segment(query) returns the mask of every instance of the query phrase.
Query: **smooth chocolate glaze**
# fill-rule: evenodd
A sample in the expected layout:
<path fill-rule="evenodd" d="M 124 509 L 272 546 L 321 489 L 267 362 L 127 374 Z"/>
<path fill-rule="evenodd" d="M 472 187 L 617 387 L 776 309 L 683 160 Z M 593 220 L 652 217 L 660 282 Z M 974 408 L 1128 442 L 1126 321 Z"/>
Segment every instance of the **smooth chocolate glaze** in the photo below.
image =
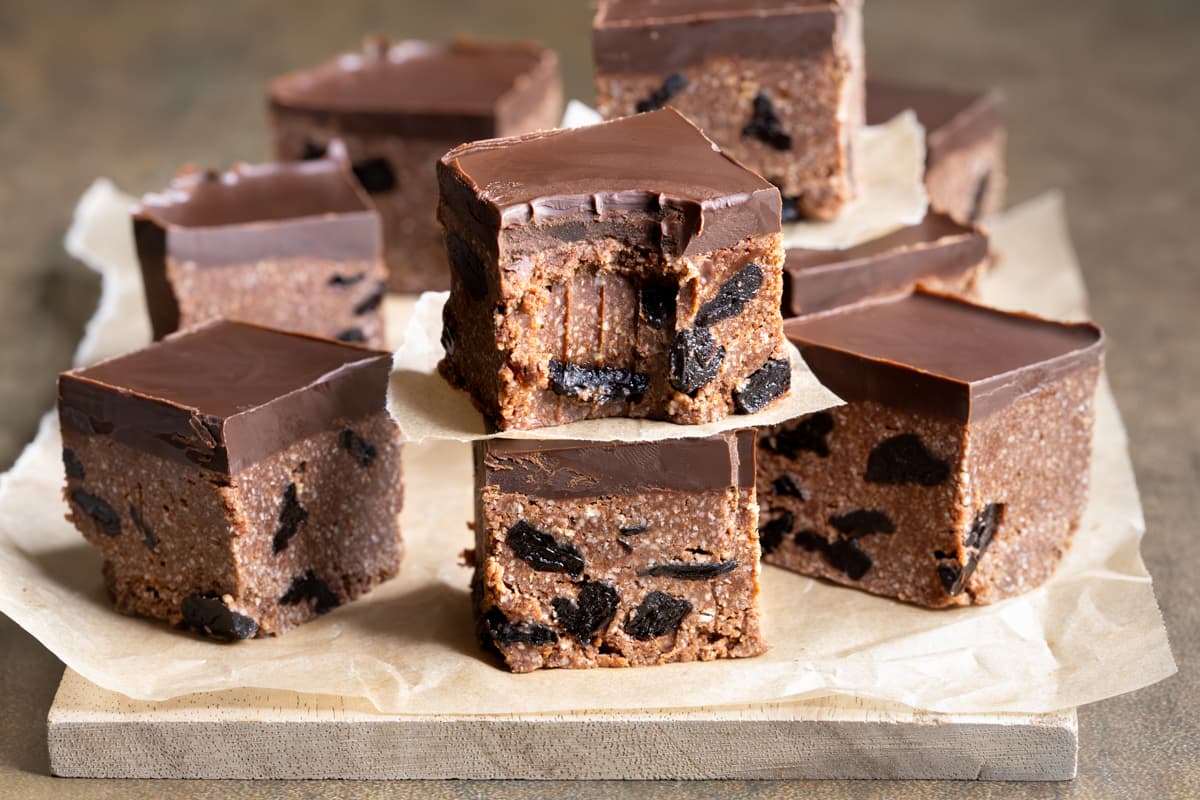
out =
<path fill-rule="evenodd" d="M 1003 98 L 999 91 L 975 92 L 960 91 L 944 88 L 867 80 L 866 119 L 868 125 L 883 124 L 906 109 L 912 109 L 926 131 L 927 163 L 932 165 L 953 151 L 978 141 L 1002 128 Z"/>
<path fill-rule="evenodd" d="M 945 214 L 930 211 L 921 222 L 848 249 L 834 250 L 788 249 L 784 270 L 784 317 L 797 316 L 829 310 L 885 294 L 908 291 L 920 279 L 964 277 L 989 258 L 988 237 L 978 228 L 960 224 Z"/>
<path fill-rule="evenodd" d="M 696 492 L 755 486 L 755 430 L 745 429 L 703 438 L 670 439 L 651 442 L 598 442 L 567 440 L 489 439 L 475 442 L 476 486 L 495 486 L 502 492 L 550 498 L 571 498 L 629 494 L 644 491 L 679 491 Z"/>
<path fill-rule="evenodd" d="M 392 354 L 239 322 L 217 320 L 170 336 L 138 351 L 59 375 L 58 402 L 61 424 L 90 435 L 105 435 L 163 458 L 192 464 L 230 476 L 305 437 L 384 409 Z"/>
<path fill-rule="evenodd" d="M 459 39 L 447 42 L 409 40 L 394 42 L 376 35 L 366 37 L 362 53 L 346 53 L 315 67 L 282 75 L 269 84 L 270 103 L 273 109 L 298 111 L 322 117 L 345 131 L 453 139 L 459 142 L 504 134 L 504 118 L 523 116 L 544 96 L 546 82 L 559 83 L 556 53 L 526 42 L 488 42 Z"/>
<path fill-rule="evenodd" d="M 748 237 L 781 231 L 779 190 L 720 151 L 695 125 L 670 108 L 581 128 L 536 133 L 510 138 L 468 143 L 455 148 L 442 158 L 438 166 L 442 197 L 475 204 L 470 215 L 495 236 L 495 229 L 547 225 L 566 232 L 565 237 L 584 239 L 594 235 L 596 225 L 629 229 L 631 237 L 659 234 L 651 244 L 673 255 L 710 252 L 734 245 Z M 656 225 L 638 224 L 650 218 Z"/>
<path fill-rule="evenodd" d="M 833 43 L 844 8 L 835 0 L 609 0 L 601 3 L 593 22 L 593 45 L 596 70 L 602 73 L 645 73 L 664 74 L 723 55 L 754 59 L 794 59 L 797 53 L 809 53 Z"/>
<path fill-rule="evenodd" d="M 134 236 L 142 271 L 154 336 L 159 338 L 179 328 L 179 311 L 174 293 L 167 279 L 166 261 L 189 262 L 201 267 L 251 263 L 265 259 L 302 257 L 317 260 L 361 261 L 383 258 L 382 223 L 371 202 L 352 175 L 343 146 L 336 141 L 330 145 L 330 158 L 288 163 L 238 164 L 227 172 L 189 170 L 180 174 L 165 191 L 145 195 L 133 212 Z"/>
<path fill-rule="evenodd" d="M 785 322 L 784 329 L 820 382 L 847 402 L 872 401 L 912 411 L 936 414 L 966 421 L 982 418 L 1070 373 L 1098 365 L 1103 354 L 1103 333 L 1092 323 L 1057 323 L 1029 315 L 999 311 L 940 294 L 919 290 L 909 296 Z"/>

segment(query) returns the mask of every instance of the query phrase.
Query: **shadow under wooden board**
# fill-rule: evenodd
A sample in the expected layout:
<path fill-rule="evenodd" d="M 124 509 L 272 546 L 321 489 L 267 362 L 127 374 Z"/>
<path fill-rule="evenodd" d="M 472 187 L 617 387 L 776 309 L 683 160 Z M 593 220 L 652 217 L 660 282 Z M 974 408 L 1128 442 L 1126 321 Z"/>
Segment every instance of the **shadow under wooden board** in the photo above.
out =
<path fill-rule="evenodd" d="M 841 696 L 785 704 L 653 713 L 502 715 L 471 717 L 408 716 L 378 713 L 365 701 L 273 691 L 243 690 L 193 695 L 162 702 L 137 701 L 100 688 L 67 669 L 49 715 L 49 755 L 54 775 L 73 777 L 249 779 L 690 779 L 739 778 L 1069 780 L 1076 773 L 1077 727 L 1075 710 L 1039 715 L 1014 714 L 938 715 Z"/>

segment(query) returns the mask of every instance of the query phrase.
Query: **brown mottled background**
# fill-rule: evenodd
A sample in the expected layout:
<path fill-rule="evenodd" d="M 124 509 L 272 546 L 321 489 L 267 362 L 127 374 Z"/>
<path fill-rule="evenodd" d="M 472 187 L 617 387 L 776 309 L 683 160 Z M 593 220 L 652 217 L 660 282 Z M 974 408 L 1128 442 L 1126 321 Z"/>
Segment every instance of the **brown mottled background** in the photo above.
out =
<path fill-rule="evenodd" d="M 867 49 L 871 72 L 971 86 L 1000 85 L 1009 95 L 1011 199 L 1019 201 L 1056 186 L 1064 190 L 1096 317 L 1109 333 L 1109 372 L 1130 431 L 1150 531 L 1144 546 L 1181 670 L 1179 675 L 1146 690 L 1080 711 L 1080 776 L 1069 784 L 801 783 L 750 782 L 649 784 L 299 783 L 260 784 L 57 780 L 48 777 L 44 719 L 62 666 L 7 619 L 0 618 L 0 797 L 334 797 L 691 797 L 1097 797 L 1187 798 L 1200 796 L 1197 652 L 1200 647 L 1200 525 L 1200 253 L 1199 249 L 1200 3 L 1185 0 L 867 0 Z M 98 296 L 97 278 L 63 253 L 61 243 L 75 200 L 94 177 L 105 174 L 133 193 L 160 187 L 185 161 L 214 166 L 267 157 L 261 85 L 274 74 L 353 47 L 367 30 L 433 38 L 456 32 L 534 38 L 560 50 L 570 96 L 591 99 L 588 11 L 582 0 L 408 0 L 320 2 L 91 2 L 0 0 L 0 468 L 10 465 L 53 400 L 54 374 L 65 367 Z"/>

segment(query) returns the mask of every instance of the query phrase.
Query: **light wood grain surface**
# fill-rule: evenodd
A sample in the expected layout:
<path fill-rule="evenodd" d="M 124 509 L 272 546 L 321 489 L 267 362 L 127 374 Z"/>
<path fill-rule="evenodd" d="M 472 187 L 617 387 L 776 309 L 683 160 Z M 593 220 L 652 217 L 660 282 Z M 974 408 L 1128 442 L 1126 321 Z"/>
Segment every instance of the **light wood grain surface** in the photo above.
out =
<path fill-rule="evenodd" d="M 1144 551 L 1158 588 L 1181 673 L 1157 686 L 1080 710 L 1080 776 L 1063 784 L 768 782 L 581 784 L 494 782 L 345 783 L 117 782 L 49 778 L 45 720 L 62 665 L 6 619 L 0 627 L 0 797 L 541 797 L 890 797 L 1200 797 L 1197 653 L 1200 648 L 1199 536 L 1200 496 L 1200 269 L 1196 268 L 1200 94 L 1199 6 L 1189 0 L 874 0 L 867 4 L 868 59 L 874 73 L 1006 88 L 1009 99 L 1012 198 L 1024 199 L 1056 185 L 1064 189 L 1096 316 L 1110 336 L 1109 371 L 1130 432 L 1149 528 Z M 0 247 L 0 465 L 9 465 L 53 398 L 53 374 L 65 366 L 97 297 L 95 279 L 62 253 L 60 242 L 74 201 L 95 175 L 106 174 L 134 192 L 159 187 L 184 161 L 219 165 L 267 156 L 260 86 L 273 74 L 354 45 L 364 30 L 435 36 L 458 30 L 537 38 L 561 51 L 570 95 L 590 97 L 585 2 L 406 1 L 149 3 L 6 0 L 0 10 Z"/>

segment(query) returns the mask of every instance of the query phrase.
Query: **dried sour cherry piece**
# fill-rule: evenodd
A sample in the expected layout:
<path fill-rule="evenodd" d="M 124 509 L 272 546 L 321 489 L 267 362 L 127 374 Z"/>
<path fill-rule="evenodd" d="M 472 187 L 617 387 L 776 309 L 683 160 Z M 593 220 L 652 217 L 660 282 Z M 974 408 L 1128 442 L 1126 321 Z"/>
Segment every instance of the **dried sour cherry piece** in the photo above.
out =
<path fill-rule="evenodd" d="M 803 489 L 799 484 L 793 475 L 786 473 L 775 479 L 772 483 L 772 490 L 775 495 L 795 497 L 801 501 L 806 501 L 807 497 Z"/>
<path fill-rule="evenodd" d="M 626 632 L 635 639 L 648 640 L 676 631 L 692 608 L 691 603 L 684 599 L 675 597 L 662 591 L 655 591 L 648 594 L 625 625 Z"/>
<path fill-rule="evenodd" d="M 721 285 L 714 297 L 700 308 L 694 323 L 699 327 L 709 327 L 719 322 L 739 315 L 761 286 L 763 275 L 762 267 L 756 263 L 750 262 Z"/>
<path fill-rule="evenodd" d="M 674 562 L 655 564 L 639 571 L 637 575 L 641 577 L 663 577 L 686 580 L 705 580 L 714 578 L 734 570 L 738 565 L 738 561 L 734 559 L 721 562 Z"/>
<path fill-rule="evenodd" d="M 666 321 L 674 314 L 676 309 L 678 288 L 677 283 L 665 279 L 660 281 L 650 280 L 643 283 L 640 292 L 640 302 L 641 314 L 648 324 L 655 328 L 661 328 Z"/>
<path fill-rule="evenodd" d="M 844 536 L 852 538 L 870 534 L 895 532 L 895 524 L 888 514 L 882 511 L 867 509 L 858 509 L 839 515 L 834 515 L 829 518 L 830 524 Z"/>
<path fill-rule="evenodd" d="M 273 537 L 273 552 L 277 554 L 287 547 L 289 540 L 297 533 L 299 528 L 308 519 L 308 513 L 298 501 L 297 490 L 295 483 L 289 483 L 285 490 L 278 521 L 279 525 Z"/>
<path fill-rule="evenodd" d="M 363 315 L 375 310 L 382 304 L 386 288 L 384 284 L 380 283 L 373 292 L 354 306 L 353 313 L 357 316 Z"/>
<path fill-rule="evenodd" d="M 762 439 L 762 444 L 765 449 L 795 459 L 801 451 L 812 452 L 822 457 L 828 457 L 830 452 L 826 436 L 834 429 L 834 418 L 829 412 L 816 412 L 802 419 L 793 425 L 778 430 Z"/>
<path fill-rule="evenodd" d="M 364 189 L 370 194 L 374 194 L 392 191 L 396 187 L 397 183 L 393 169 L 385 158 L 377 157 L 354 162 L 352 169 L 355 176 Z"/>
<path fill-rule="evenodd" d="M 963 540 L 964 546 L 978 550 L 980 554 L 986 549 L 993 537 L 1000 520 L 1003 504 L 991 503 L 979 510 L 973 520 L 971 526 Z"/>
<path fill-rule="evenodd" d="M 377 448 L 350 429 L 344 429 L 341 433 L 339 439 L 340 446 L 349 452 L 354 459 L 362 466 L 366 467 L 371 465 L 377 456 Z"/>
<path fill-rule="evenodd" d="M 628 526 L 619 528 L 619 531 L 622 536 L 636 535 L 650 530 L 650 526 L 645 524 L 640 524 L 638 525 Z"/>
<path fill-rule="evenodd" d="M 62 450 L 62 459 L 64 464 L 65 472 L 68 478 L 83 479 L 86 477 L 86 472 L 84 467 L 72 449 L 64 447 Z"/>
<path fill-rule="evenodd" d="M 109 536 L 118 536 L 121 532 L 121 521 L 119 516 L 108 502 L 101 498 L 80 489 L 71 490 L 70 498 L 87 516 L 91 517 L 102 532 Z"/>
<path fill-rule="evenodd" d="M 341 601 L 325 581 L 317 577 L 312 569 L 308 569 L 304 575 L 294 578 L 285 594 L 280 598 L 279 603 L 286 605 L 294 605 L 310 600 L 314 601 L 314 610 L 318 615 L 327 613 L 340 605 Z"/>
<path fill-rule="evenodd" d="M 334 335 L 337 340 L 348 343 L 361 343 L 365 342 L 365 335 L 360 328 L 347 328 Z"/>
<path fill-rule="evenodd" d="M 509 547 L 516 556 L 527 563 L 536 571 L 566 573 L 572 576 L 579 576 L 583 571 L 585 562 L 577 548 L 572 543 L 560 543 L 550 534 L 537 529 L 522 519 L 511 527 L 507 533 L 506 540 Z"/>
<path fill-rule="evenodd" d="M 345 288 L 356 284 L 365 278 L 365 272 L 360 272 L 353 275 L 346 276 L 341 274 L 335 274 L 328 280 L 328 285 Z"/>
<path fill-rule="evenodd" d="M 783 540 L 791 531 L 795 523 L 795 518 L 792 512 L 784 510 L 759 527 L 759 538 L 761 551 L 763 555 L 771 553 L 781 544 Z"/>
<path fill-rule="evenodd" d="M 925 486 L 933 486 L 943 483 L 949 478 L 950 468 L 947 462 L 938 458 L 928 450 L 918 435 L 911 433 L 905 433 L 888 438 L 876 446 L 870 453 L 864 478 L 868 483 L 901 484 L 914 483 Z"/>
<path fill-rule="evenodd" d="M 301 157 L 302 160 L 313 160 L 323 158 L 326 154 L 328 145 L 318 144 L 310 140 L 305 140 Z"/>
<path fill-rule="evenodd" d="M 137 507 L 130 505 L 128 511 L 130 517 L 137 530 L 142 534 L 145 545 L 152 551 L 156 548 L 158 541 L 151 528 L 145 521 Z"/>
<path fill-rule="evenodd" d="M 555 613 L 555 618 L 559 625 L 578 640 L 585 642 L 590 640 L 611 622 L 618 608 L 619 596 L 615 588 L 605 582 L 585 581 L 579 585 L 577 600 L 561 597 L 554 598 L 551 603 Z"/>
<path fill-rule="evenodd" d="M 590 403 L 621 401 L 635 403 L 641 400 L 649 386 L 648 375 L 629 369 L 612 367 L 575 364 L 554 359 L 549 362 L 550 389 L 557 394 Z"/>
<path fill-rule="evenodd" d="M 687 87 L 688 83 L 686 76 L 677 72 L 667 76 L 659 87 L 647 97 L 636 102 L 635 109 L 639 113 L 662 109 L 669 99 L 677 94 Z"/>
<path fill-rule="evenodd" d="M 220 598 L 214 595 L 193 594 L 185 597 L 180 608 L 184 622 L 189 626 L 211 637 L 226 640 L 238 640 L 252 638 L 258 632 L 258 624 L 256 620 L 229 609 Z"/>
<path fill-rule="evenodd" d="M 778 116 L 768 95 L 760 90 L 754 97 L 751 118 L 742 131 L 742 137 L 756 138 L 776 150 L 785 151 L 792 148 L 792 137 L 783 128 L 781 120 Z"/>
<path fill-rule="evenodd" d="M 717 344 L 709 331 L 704 328 L 696 328 L 679 332 L 675 337 L 669 356 L 669 379 L 672 386 L 682 393 L 693 396 L 717 376 L 725 355 L 725 349 Z"/>
<path fill-rule="evenodd" d="M 556 632 L 548 626 L 533 622 L 512 623 L 499 608 L 493 607 L 485 615 L 487 634 L 493 643 L 505 645 L 514 644 L 525 644 L 537 646 L 557 643 L 559 638 Z"/>
<path fill-rule="evenodd" d="M 756 413 L 787 392 L 790 388 L 791 371 L 789 362 L 785 359 L 771 359 L 747 378 L 741 388 L 734 391 L 733 396 L 737 412 L 744 414 Z"/>
<path fill-rule="evenodd" d="M 955 555 L 934 551 L 935 558 L 943 562 L 953 559 L 950 563 L 938 563 L 937 570 L 939 579 L 949 595 L 954 596 L 960 593 L 975 570 L 986 549 L 990 543 L 998 526 L 1004 504 L 991 503 L 980 509 L 976 514 L 969 529 L 963 539 L 963 545 L 970 550 L 965 566 L 959 564 Z"/>
<path fill-rule="evenodd" d="M 855 539 L 839 539 L 831 543 L 814 531 L 806 529 L 797 532 L 793 540 L 796 545 L 810 552 L 820 552 L 830 566 L 844 573 L 852 580 L 859 580 L 869 571 L 873 563 L 868 554 L 863 551 Z"/>
<path fill-rule="evenodd" d="M 480 300 L 486 297 L 488 289 L 487 275 L 484 263 L 466 241 L 456 233 L 448 233 L 446 239 L 447 254 L 451 266 L 462 282 L 468 294 L 473 299 Z"/>

